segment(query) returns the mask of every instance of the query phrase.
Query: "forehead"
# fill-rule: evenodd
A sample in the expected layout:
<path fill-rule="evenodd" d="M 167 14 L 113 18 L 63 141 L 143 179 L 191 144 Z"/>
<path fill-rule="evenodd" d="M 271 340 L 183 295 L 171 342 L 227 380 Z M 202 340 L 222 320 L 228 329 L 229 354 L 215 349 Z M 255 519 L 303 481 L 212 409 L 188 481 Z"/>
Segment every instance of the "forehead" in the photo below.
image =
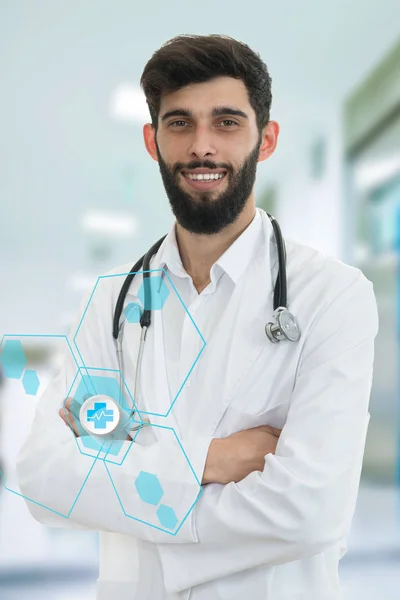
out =
<path fill-rule="evenodd" d="M 229 77 L 218 77 L 206 82 L 187 85 L 179 90 L 163 95 L 160 104 L 160 117 L 167 111 L 177 108 L 184 108 L 192 111 L 198 115 L 208 115 L 215 106 L 233 106 L 246 112 L 249 116 L 254 112 L 249 102 L 247 88 L 242 80 Z"/>

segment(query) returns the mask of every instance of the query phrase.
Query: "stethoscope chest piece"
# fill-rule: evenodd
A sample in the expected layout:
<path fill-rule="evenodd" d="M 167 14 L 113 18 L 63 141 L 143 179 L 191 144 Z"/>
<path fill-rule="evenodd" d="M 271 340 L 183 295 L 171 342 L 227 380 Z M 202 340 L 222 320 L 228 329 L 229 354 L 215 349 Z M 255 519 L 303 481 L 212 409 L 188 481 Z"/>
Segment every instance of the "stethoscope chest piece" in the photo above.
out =
<path fill-rule="evenodd" d="M 279 307 L 274 311 L 273 316 L 276 322 L 269 322 L 265 327 L 265 331 L 267 336 L 272 343 L 276 343 L 284 339 L 294 342 L 296 342 L 300 339 L 301 333 L 300 328 L 296 319 L 286 307 Z"/>

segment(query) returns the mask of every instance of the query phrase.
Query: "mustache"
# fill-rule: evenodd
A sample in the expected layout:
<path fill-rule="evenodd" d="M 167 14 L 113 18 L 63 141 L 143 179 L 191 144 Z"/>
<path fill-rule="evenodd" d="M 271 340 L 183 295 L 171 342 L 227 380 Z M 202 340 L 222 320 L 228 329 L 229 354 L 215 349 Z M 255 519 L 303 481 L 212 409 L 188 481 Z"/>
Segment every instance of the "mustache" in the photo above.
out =
<path fill-rule="evenodd" d="M 216 164 L 209 161 L 195 161 L 197 162 L 192 162 L 188 164 L 178 163 L 175 167 L 175 173 L 177 174 L 183 170 L 192 170 L 200 168 L 211 169 L 209 170 L 223 169 L 228 170 L 226 171 L 231 172 L 232 168 L 228 165 L 224 164 Z"/>

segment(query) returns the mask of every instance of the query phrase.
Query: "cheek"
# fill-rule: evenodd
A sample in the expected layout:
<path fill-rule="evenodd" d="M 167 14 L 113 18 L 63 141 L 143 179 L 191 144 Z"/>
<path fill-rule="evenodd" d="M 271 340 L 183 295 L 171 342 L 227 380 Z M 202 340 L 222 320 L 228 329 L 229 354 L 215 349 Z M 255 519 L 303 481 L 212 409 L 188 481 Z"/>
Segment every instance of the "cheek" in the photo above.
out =
<path fill-rule="evenodd" d="M 179 150 L 182 145 L 181 140 L 178 140 L 179 136 L 172 136 L 158 135 L 157 137 L 158 149 L 164 161 L 169 163 L 179 154 Z"/>

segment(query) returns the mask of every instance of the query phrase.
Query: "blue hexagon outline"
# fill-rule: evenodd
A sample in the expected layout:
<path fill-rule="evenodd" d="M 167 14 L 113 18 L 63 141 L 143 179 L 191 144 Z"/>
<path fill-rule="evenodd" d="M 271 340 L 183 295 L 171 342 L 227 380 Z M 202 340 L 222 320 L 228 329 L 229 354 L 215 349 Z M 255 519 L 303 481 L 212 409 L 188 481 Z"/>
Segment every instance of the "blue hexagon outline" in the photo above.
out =
<path fill-rule="evenodd" d="M 157 291 L 160 297 L 162 294 L 166 297 L 161 298 L 162 302 L 161 308 L 153 308 L 150 310 L 162 310 L 169 296 L 170 291 L 166 285 L 162 275 L 161 276 L 157 276 L 157 278 L 143 278 L 142 282 L 138 290 L 137 297 L 142 308 L 144 310 L 145 306 L 144 305 L 146 283 L 148 288 L 150 286 L 150 295 L 154 290 L 151 289 L 156 287 L 156 285 L 151 285 L 151 281 L 157 283 L 157 279 L 160 280 L 159 286 Z M 162 270 L 165 274 L 167 273 L 163 270 Z M 162 292 L 160 291 L 163 287 Z"/>
<path fill-rule="evenodd" d="M 198 484 L 200 488 L 197 497 L 189 509 L 175 533 L 152 524 L 127 514 L 124 508 L 105 460 L 103 462 L 124 515 L 137 521 L 164 532 L 176 536 L 200 497 L 204 490 L 176 433 L 173 428 L 154 424 L 149 426 L 167 429 L 172 431 Z M 97 461 L 101 460 L 100 455 L 102 449 L 101 447 L 96 457 L 88 454 L 89 458 L 93 458 L 93 462 L 86 476 L 82 485 L 77 494 L 67 515 L 53 509 L 8 487 L 5 483 L 2 471 L 0 469 L 0 478 L 4 488 L 8 491 L 53 513 L 65 518 L 69 518 Z M 0 349 L 5 337 L 41 337 L 64 338 L 70 350 L 78 369 L 74 382 L 81 368 L 79 365 L 66 335 L 56 334 L 4 334 L 0 344 Z M 132 447 L 132 443 L 130 443 L 124 459 Z M 107 370 L 105 369 L 96 369 L 92 368 L 92 370 Z M 140 426 L 134 440 L 141 429 Z M 108 370 L 111 371 L 120 372 L 116 370 Z M 85 365 L 83 368 L 87 370 Z"/>
<path fill-rule="evenodd" d="M 77 494 L 67 515 L 66 515 L 47 506 L 12 489 L 6 485 L 2 471 L 0 469 L 0 479 L 4 488 L 15 495 L 20 497 L 64 518 L 69 518 L 75 506 L 92 471 L 101 451 L 101 448 L 97 457 L 90 456 L 93 458 L 93 462 L 86 476 L 82 485 Z M 79 370 L 79 366 L 67 336 L 59 334 L 3 334 L 0 344 L 0 350 L 4 340 L 4 338 L 15 337 L 39 337 L 62 338 L 66 341 L 69 349 L 76 364 Z"/>
<path fill-rule="evenodd" d="M 179 293 L 164 267 L 159 269 L 155 269 L 136 271 L 135 275 L 142 273 L 163 272 L 166 276 L 179 299 L 183 307 L 193 324 L 196 330 L 203 342 L 203 344 L 197 356 L 177 393 L 168 410 L 165 414 L 139 410 L 134 400 L 134 405 L 138 413 L 153 416 L 164 417 L 168 417 L 184 386 L 206 346 L 206 342 L 204 338 L 193 319 Z M 89 306 L 100 280 L 112 277 L 117 277 L 128 276 L 130 272 L 125 273 L 121 273 L 99 276 L 94 287 L 80 321 L 73 339 L 74 344 L 81 360 L 84 366 L 85 363 L 77 345 L 76 339 Z"/>
<path fill-rule="evenodd" d="M 77 377 L 81 374 L 81 370 L 85 369 L 94 391 L 97 392 L 88 372 L 88 369 L 92 371 L 98 371 L 116 373 L 120 374 L 121 379 L 133 403 L 133 399 L 125 380 L 119 370 L 88 367 L 85 365 L 82 367 L 78 367 L 78 370 L 70 387 L 67 396 L 64 400 L 62 408 L 64 409 L 64 413 L 68 421 L 69 421 L 68 414 L 66 410 L 65 404 L 75 384 Z M 137 436 L 144 425 L 144 422 L 140 415 L 140 411 L 136 410 L 139 416 L 140 422 L 132 418 L 132 423 L 136 423 L 140 425 L 132 441 L 130 442 L 125 454 L 120 462 L 108 459 L 107 458 L 111 448 L 112 443 L 106 452 L 104 457 L 99 457 L 106 440 L 103 444 L 97 455 L 96 459 L 105 462 L 109 462 L 118 466 L 122 465 L 129 451 L 131 444 L 135 442 Z M 93 458 L 93 455 L 83 451 L 82 450 L 79 444 L 79 438 L 74 436 L 78 448 L 81 454 Z M 69 426 L 72 427 L 72 424 L 69 422 Z M 133 405 L 137 408 L 135 404 Z"/>
<path fill-rule="evenodd" d="M 111 372 L 119 373 L 119 370 L 98 368 L 85 367 L 80 367 L 69 390 L 67 397 L 64 401 L 63 407 L 68 421 L 69 419 L 66 410 L 65 403 L 68 398 L 77 378 L 81 371 L 85 368 L 88 378 L 91 379 L 88 373 L 88 369 L 96 371 L 100 371 Z M 106 441 L 102 445 L 97 457 L 100 461 L 107 462 L 121 466 L 124 461 L 129 450 L 129 446 L 121 462 L 113 461 L 115 460 L 107 460 L 107 457 L 110 451 L 112 443 L 106 452 L 104 457 L 99 456 Z M 138 423 L 140 426 L 130 444 L 133 443 L 144 425 L 143 419 L 141 419 L 139 411 L 135 411 L 138 413 L 141 420 L 139 421 L 132 419 L 132 423 Z M 78 442 L 78 438 L 75 437 L 75 440 L 79 449 L 81 453 L 90 457 L 93 457 L 93 455 L 82 451 L 80 447 Z M 128 387 L 124 379 L 121 374 L 121 378 L 127 390 L 129 395 L 133 402 L 133 400 Z M 94 391 L 96 391 L 94 385 L 92 384 Z M 69 424 L 71 427 L 72 425 L 70 422 Z"/>
<path fill-rule="evenodd" d="M 109 469 L 106 463 L 104 464 L 122 510 L 124 515 L 127 517 L 169 534 L 174 536 L 177 535 L 184 523 L 196 504 L 204 490 L 204 488 L 198 478 L 184 449 L 174 429 L 174 428 L 161 425 L 152 424 L 149 426 L 165 429 L 172 431 L 180 447 L 200 489 L 197 497 L 187 512 L 177 530 L 173 533 L 170 531 L 138 518 L 131 515 L 126 512 Z M 130 445 L 128 451 L 130 451 L 132 445 Z"/>

